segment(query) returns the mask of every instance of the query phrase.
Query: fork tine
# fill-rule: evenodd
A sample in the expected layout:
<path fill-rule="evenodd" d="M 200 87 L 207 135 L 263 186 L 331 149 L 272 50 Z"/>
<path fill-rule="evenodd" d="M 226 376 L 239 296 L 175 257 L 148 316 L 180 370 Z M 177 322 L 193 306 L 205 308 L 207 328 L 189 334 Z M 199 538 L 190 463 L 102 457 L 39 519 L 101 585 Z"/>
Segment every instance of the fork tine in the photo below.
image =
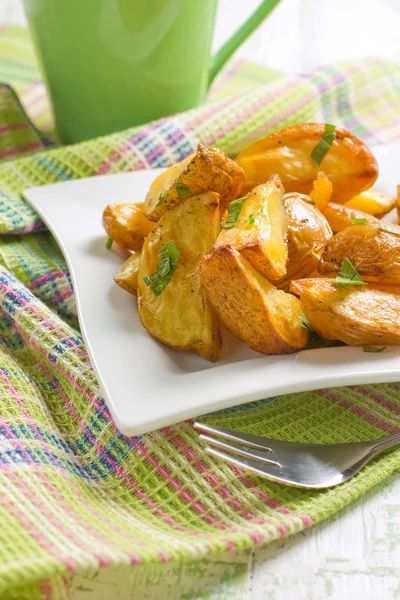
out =
<path fill-rule="evenodd" d="M 242 458 L 222 451 L 210 446 L 205 447 L 206 452 L 213 456 L 217 457 L 228 463 L 240 468 L 261 476 L 266 477 L 271 480 L 276 482 L 289 484 L 293 483 L 280 476 L 280 469 L 277 469 L 275 465 L 263 463 L 247 458 Z"/>
<path fill-rule="evenodd" d="M 200 439 L 206 442 L 207 446 L 210 445 L 219 449 L 226 450 L 234 453 L 241 456 L 249 458 L 258 460 L 265 463 L 272 465 L 276 467 L 282 466 L 277 462 L 267 457 L 272 455 L 264 450 L 264 451 L 255 450 L 251 450 L 247 447 L 237 444 L 226 442 L 216 439 L 204 434 L 200 434 Z"/>
<path fill-rule="evenodd" d="M 207 453 L 237 467 L 248 471 L 257 475 L 265 477 L 270 480 L 275 482 L 306 489 L 324 489 L 334 487 L 343 482 L 343 478 L 340 474 L 324 482 L 304 482 L 286 475 L 284 470 L 277 468 L 273 465 L 242 457 L 244 458 L 227 453 L 210 446 L 206 446 L 205 449 Z"/>
<path fill-rule="evenodd" d="M 273 452 L 271 445 L 275 442 L 274 441 L 267 438 L 241 432 L 237 432 L 232 430 L 214 426 L 207 425 L 199 422 L 195 422 L 194 427 L 202 432 L 233 441 L 239 442 L 254 448 L 256 448 Z"/>

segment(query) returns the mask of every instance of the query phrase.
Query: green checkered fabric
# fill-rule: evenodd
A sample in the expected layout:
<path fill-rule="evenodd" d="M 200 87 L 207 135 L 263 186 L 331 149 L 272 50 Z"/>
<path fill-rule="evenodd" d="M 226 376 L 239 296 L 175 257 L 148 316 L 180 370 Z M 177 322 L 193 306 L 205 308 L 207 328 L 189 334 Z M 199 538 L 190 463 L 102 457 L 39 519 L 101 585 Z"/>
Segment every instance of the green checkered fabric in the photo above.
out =
<path fill-rule="evenodd" d="M 400 138 L 400 67 L 384 61 L 372 60 L 318 69 L 307 75 L 289 78 L 246 62 L 231 63 L 216 82 L 206 105 L 150 124 L 72 146 L 55 148 L 52 117 L 25 32 L 8 28 L 0 34 L 0 77 L 15 88 L 32 122 L 28 119 L 10 86 L 0 87 L 0 249 L 0 598 L 65 599 L 68 574 L 115 565 L 128 569 L 139 564 L 190 561 L 268 542 L 296 533 L 332 515 L 388 476 L 400 463 L 400 451 L 378 458 L 344 486 L 324 491 L 308 491 L 281 486 L 208 458 L 189 421 L 141 437 L 129 438 L 118 432 L 103 399 L 79 331 L 73 290 L 65 260 L 51 235 L 22 198 L 24 188 L 88 176 L 170 165 L 191 153 L 199 141 L 220 147 L 232 156 L 255 139 L 284 126 L 314 120 L 345 126 L 373 146 Z M 205 417 L 207 422 L 282 439 L 309 442 L 333 442 L 366 440 L 399 430 L 400 383 L 314 391 L 255 402 Z"/>

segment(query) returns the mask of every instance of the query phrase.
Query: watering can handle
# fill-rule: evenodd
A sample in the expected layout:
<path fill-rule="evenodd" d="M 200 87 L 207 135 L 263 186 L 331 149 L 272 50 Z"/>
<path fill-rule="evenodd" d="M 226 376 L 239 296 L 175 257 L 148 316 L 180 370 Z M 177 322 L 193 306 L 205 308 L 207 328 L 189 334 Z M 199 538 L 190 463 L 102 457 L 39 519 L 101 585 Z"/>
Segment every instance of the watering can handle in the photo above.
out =
<path fill-rule="evenodd" d="M 228 40 L 211 59 L 209 71 L 209 86 L 222 67 L 230 57 L 247 38 L 262 22 L 266 18 L 279 2 L 281 0 L 263 0 L 259 6 L 233 35 Z"/>

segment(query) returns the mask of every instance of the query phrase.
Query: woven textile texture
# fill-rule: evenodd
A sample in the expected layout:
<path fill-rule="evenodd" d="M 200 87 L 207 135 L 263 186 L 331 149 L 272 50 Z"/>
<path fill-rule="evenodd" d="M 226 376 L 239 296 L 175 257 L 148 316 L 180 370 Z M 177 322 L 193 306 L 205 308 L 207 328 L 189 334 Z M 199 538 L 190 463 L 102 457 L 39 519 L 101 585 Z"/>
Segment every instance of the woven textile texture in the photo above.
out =
<path fill-rule="evenodd" d="M 9 148 L 16 154 L 31 142 L 36 153 L 0 165 L 0 385 L 0 598 L 63 598 L 64 578 L 69 572 L 113 565 L 190 560 L 265 543 L 300 531 L 338 511 L 395 470 L 400 465 L 400 450 L 374 461 L 349 482 L 335 489 L 315 492 L 281 486 L 243 472 L 206 456 L 189 421 L 138 438 L 128 438 L 117 432 L 101 394 L 80 335 L 69 274 L 61 252 L 34 212 L 24 202 L 20 193 L 27 187 L 81 177 L 169 165 L 188 155 L 199 141 L 222 148 L 232 156 L 252 140 L 283 126 L 310 120 L 331 122 L 348 128 L 372 145 L 400 138 L 400 67 L 377 60 L 320 69 L 302 77 L 288 78 L 266 71 L 267 84 L 252 87 L 262 79 L 262 69 L 241 63 L 227 69 L 213 91 L 213 99 L 206 106 L 141 127 L 65 148 L 37 150 L 51 142 L 30 125 L 9 87 L 4 89 L 10 108 L 0 105 L 1 133 L 18 114 L 32 138 L 23 142 L 11 135 Z M 365 440 L 400 430 L 400 383 L 307 392 L 256 402 L 205 417 L 207 422 L 282 439 L 309 442 L 335 442 Z M 25 97 L 38 74 L 32 64 L 33 76 L 18 83 L 16 75 L 25 72 L 21 65 L 30 58 L 25 38 L 17 32 L 6 41 L 14 40 L 22 58 L 1 62 L 0 71 L 10 71 L 9 80 Z M 239 91 L 241 77 L 246 91 L 229 98 L 223 90 Z"/>

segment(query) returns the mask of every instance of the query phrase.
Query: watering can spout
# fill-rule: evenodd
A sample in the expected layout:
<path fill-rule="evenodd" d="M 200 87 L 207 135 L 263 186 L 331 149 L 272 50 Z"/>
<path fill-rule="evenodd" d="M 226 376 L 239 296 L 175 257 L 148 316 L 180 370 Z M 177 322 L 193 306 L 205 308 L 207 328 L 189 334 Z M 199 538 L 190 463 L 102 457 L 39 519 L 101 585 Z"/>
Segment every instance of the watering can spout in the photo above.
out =
<path fill-rule="evenodd" d="M 263 0 L 259 6 L 242 25 L 217 52 L 212 58 L 210 63 L 208 84 L 211 85 L 211 84 L 218 73 L 225 63 L 238 48 L 248 37 L 263 21 L 271 12 L 281 0 Z"/>

